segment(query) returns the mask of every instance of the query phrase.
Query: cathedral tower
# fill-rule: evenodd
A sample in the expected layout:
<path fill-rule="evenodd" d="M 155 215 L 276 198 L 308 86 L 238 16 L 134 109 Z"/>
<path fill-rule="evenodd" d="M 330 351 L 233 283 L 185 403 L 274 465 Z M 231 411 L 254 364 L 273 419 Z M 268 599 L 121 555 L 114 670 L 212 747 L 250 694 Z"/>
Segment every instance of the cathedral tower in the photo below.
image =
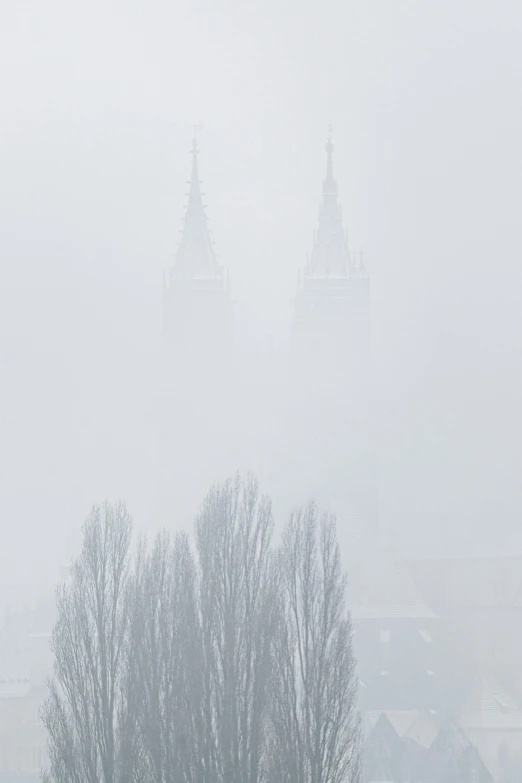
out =
<path fill-rule="evenodd" d="M 167 345 L 179 353 L 191 353 L 198 362 L 214 355 L 215 351 L 220 349 L 229 336 L 230 304 L 228 285 L 224 279 L 223 270 L 218 264 L 209 232 L 208 223 L 203 202 L 198 169 L 198 147 L 194 136 L 191 153 L 192 167 L 188 198 L 181 241 L 175 257 L 174 264 L 169 271 L 164 290 L 163 327 Z"/>
<path fill-rule="evenodd" d="M 311 254 L 299 281 L 294 311 L 293 326 L 294 387 L 293 404 L 299 418 L 295 425 L 301 441 L 298 451 L 303 455 L 301 469 L 311 493 L 332 509 L 351 531 L 374 532 L 376 524 L 376 496 L 373 460 L 370 367 L 370 311 L 369 276 L 362 262 L 350 252 L 346 233 L 344 229 L 333 165 L 333 143 L 329 137 L 326 147 L 326 173 L 323 183 L 318 225 Z"/>
<path fill-rule="evenodd" d="M 228 281 L 218 263 L 210 236 L 198 168 L 198 148 L 194 137 L 191 153 L 191 176 L 182 234 L 173 265 L 168 271 L 164 285 L 163 312 L 164 355 L 163 360 L 163 406 L 160 430 L 163 513 L 190 523 L 210 484 L 223 478 L 235 469 L 232 433 L 229 420 L 234 387 L 233 359 L 231 341 L 231 306 Z"/>
<path fill-rule="evenodd" d="M 301 343 L 308 352 L 315 350 L 318 356 L 344 369 L 346 363 L 367 358 L 369 347 L 369 279 L 366 269 L 349 250 L 347 236 L 342 224 L 342 212 L 338 200 L 338 188 L 333 172 L 333 153 L 334 147 L 330 138 L 326 145 L 327 161 L 326 174 L 323 184 L 318 230 L 315 235 L 312 252 L 299 285 L 294 314 L 294 333 L 297 349 Z"/>

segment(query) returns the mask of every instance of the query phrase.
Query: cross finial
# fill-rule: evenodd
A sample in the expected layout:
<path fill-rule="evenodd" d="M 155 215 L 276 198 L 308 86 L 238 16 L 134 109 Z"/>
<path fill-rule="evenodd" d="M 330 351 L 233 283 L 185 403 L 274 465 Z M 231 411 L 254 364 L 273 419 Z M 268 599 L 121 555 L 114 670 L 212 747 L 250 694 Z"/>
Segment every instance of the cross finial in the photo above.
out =
<path fill-rule="evenodd" d="M 202 130 L 202 126 L 199 124 L 193 124 L 192 128 L 193 130 L 193 135 L 192 150 L 193 154 L 198 152 L 197 143 L 197 133 Z"/>
<path fill-rule="evenodd" d="M 325 148 L 330 160 L 334 147 L 332 141 L 332 126 L 331 123 L 328 127 L 329 134 L 326 146 Z"/>

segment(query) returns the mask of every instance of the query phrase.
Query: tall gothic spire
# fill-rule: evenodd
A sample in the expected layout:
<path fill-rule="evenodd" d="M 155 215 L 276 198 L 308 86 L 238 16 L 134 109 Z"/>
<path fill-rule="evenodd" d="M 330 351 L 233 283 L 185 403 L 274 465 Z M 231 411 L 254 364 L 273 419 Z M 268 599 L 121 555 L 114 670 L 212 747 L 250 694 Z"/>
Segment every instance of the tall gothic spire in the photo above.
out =
<path fill-rule="evenodd" d="M 333 172 L 333 154 L 334 146 L 331 139 L 331 130 L 326 146 L 327 160 L 326 175 L 323 182 L 322 195 L 322 202 L 319 214 L 319 223 L 309 266 L 307 270 L 308 276 L 312 278 L 342 278 L 350 276 L 350 258 L 346 236 L 343 228 L 341 209 L 337 199 L 337 184 Z"/>
<path fill-rule="evenodd" d="M 181 241 L 175 259 L 171 274 L 174 279 L 194 280 L 219 279 L 221 275 L 210 237 L 207 219 L 203 203 L 198 170 L 198 156 L 199 152 L 195 135 L 194 135 L 191 153 L 192 157 L 192 170 L 187 204 Z"/>

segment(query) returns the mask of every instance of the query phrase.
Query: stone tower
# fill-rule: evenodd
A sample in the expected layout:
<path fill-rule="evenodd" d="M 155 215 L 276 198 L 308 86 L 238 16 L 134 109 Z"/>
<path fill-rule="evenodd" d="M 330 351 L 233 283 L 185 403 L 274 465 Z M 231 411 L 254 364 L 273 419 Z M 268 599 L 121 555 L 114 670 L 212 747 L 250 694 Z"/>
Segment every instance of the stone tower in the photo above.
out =
<path fill-rule="evenodd" d="M 162 421 L 160 427 L 163 512 L 190 523 L 210 484 L 221 479 L 235 469 L 234 462 L 232 430 L 229 422 L 233 388 L 231 332 L 231 305 L 228 280 L 218 263 L 210 236 L 198 169 L 198 148 L 194 137 L 191 153 L 191 176 L 181 240 L 172 265 L 164 282 L 163 311 L 163 392 Z"/>
<path fill-rule="evenodd" d="M 349 251 L 347 235 L 343 227 L 341 207 L 338 202 L 338 191 L 333 172 L 333 145 L 330 138 L 326 144 L 327 160 L 326 175 L 323 184 L 318 229 L 315 235 L 312 253 L 300 281 L 295 307 L 293 328 L 296 348 L 306 347 L 307 352 L 313 351 L 329 365 L 330 372 L 336 368 L 344 373 L 345 364 L 360 361 L 369 355 L 369 278 L 366 270 Z"/>
<path fill-rule="evenodd" d="M 333 167 L 333 145 L 330 137 L 326 145 L 327 160 L 318 225 L 311 254 L 299 280 L 293 319 L 293 379 L 292 402 L 296 453 L 301 454 L 299 469 L 309 491 L 337 514 L 339 521 L 353 532 L 375 532 L 377 512 L 371 406 L 370 359 L 370 305 L 369 276 L 363 264 L 350 252 L 347 235 L 344 229 Z"/>
<path fill-rule="evenodd" d="M 218 264 L 209 232 L 208 221 L 204 207 L 198 169 L 198 148 L 194 137 L 191 153 L 192 167 L 190 184 L 181 241 L 164 287 L 163 326 L 166 345 L 179 356 L 188 354 L 192 355 L 198 365 L 222 350 L 229 339 L 230 317 L 230 301 L 228 285 L 224 278 L 223 270 Z"/>

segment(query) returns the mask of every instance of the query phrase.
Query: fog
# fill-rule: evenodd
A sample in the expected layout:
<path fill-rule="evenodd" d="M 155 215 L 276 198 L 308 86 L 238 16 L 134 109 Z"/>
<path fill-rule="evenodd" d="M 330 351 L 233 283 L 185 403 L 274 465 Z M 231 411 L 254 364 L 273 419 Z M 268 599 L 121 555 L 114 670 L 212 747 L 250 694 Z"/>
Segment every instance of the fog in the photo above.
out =
<path fill-rule="evenodd" d="M 0 35 L 0 403 L 0 590 L 4 603 L 28 601 L 53 587 L 62 566 L 76 552 L 80 524 L 94 501 L 123 497 L 140 528 L 158 526 L 158 403 L 161 357 L 162 276 L 178 246 L 189 176 L 193 123 L 201 124 L 199 164 L 207 211 L 220 262 L 229 270 L 237 321 L 252 345 L 286 351 L 298 273 L 311 249 L 325 166 L 324 147 L 331 123 L 336 177 L 351 250 L 362 253 L 371 279 L 372 352 L 379 493 L 379 527 L 405 550 L 442 552 L 513 550 L 522 509 L 520 304 L 522 241 L 520 235 L 522 104 L 520 100 L 522 10 L 517 2 L 383 0 L 306 2 L 162 2 L 3 2 Z"/>

